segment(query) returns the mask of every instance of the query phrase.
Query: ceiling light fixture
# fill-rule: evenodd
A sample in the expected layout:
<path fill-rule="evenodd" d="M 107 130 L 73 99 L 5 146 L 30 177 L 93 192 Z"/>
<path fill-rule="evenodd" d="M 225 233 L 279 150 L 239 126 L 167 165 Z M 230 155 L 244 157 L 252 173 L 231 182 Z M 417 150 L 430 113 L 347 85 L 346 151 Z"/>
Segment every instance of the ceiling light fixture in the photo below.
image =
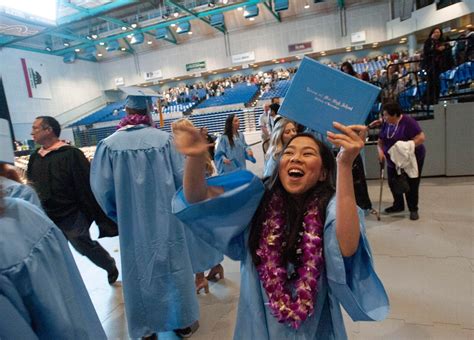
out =
<path fill-rule="evenodd" d="M 192 35 L 193 33 L 194 32 L 190 31 L 189 30 L 188 35 Z"/>
<path fill-rule="evenodd" d="M 97 55 L 98 57 L 102 57 L 103 56 L 102 53 L 98 53 Z"/>
<path fill-rule="evenodd" d="M 65 47 L 69 47 L 70 45 L 70 43 L 66 41 L 64 41 L 63 44 Z"/>
<path fill-rule="evenodd" d="M 306 9 L 310 8 L 309 4 L 306 2 L 304 6 L 305 10 Z"/>
<path fill-rule="evenodd" d="M 243 9 L 243 7 L 238 7 L 237 9 L 238 11 L 242 11 Z"/>
<path fill-rule="evenodd" d="M 173 27 L 176 27 L 176 24 L 174 23 L 169 26 Z"/>
<path fill-rule="evenodd" d="M 121 29 L 122 31 L 126 31 L 127 29 L 127 27 L 126 26 L 122 26 Z"/>
<path fill-rule="evenodd" d="M 147 44 L 150 45 L 152 44 L 152 41 L 147 41 Z"/>
<path fill-rule="evenodd" d="M 77 49 L 76 47 L 75 52 L 80 52 L 81 51 L 78 47 Z"/>
<path fill-rule="evenodd" d="M 121 51 L 126 51 L 126 48 L 125 47 L 121 47 Z"/>
<path fill-rule="evenodd" d="M 93 34 L 92 33 L 91 38 L 95 40 L 96 38 L 97 40 L 98 36 L 97 34 Z"/>
<path fill-rule="evenodd" d="M 255 19 L 256 18 L 252 17 L 248 19 L 251 21 L 254 21 Z"/>
<path fill-rule="evenodd" d="M 45 48 L 46 51 L 51 52 L 52 50 L 52 48 L 48 46 Z"/>
<path fill-rule="evenodd" d="M 105 44 L 105 42 L 99 42 L 100 47 L 101 46 L 104 46 Z"/>
<path fill-rule="evenodd" d="M 179 13 L 178 12 L 174 12 L 173 15 L 176 19 L 179 15 Z"/>
<path fill-rule="evenodd" d="M 132 23 L 131 26 L 132 28 L 136 28 L 138 25 L 136 23 Z"/>

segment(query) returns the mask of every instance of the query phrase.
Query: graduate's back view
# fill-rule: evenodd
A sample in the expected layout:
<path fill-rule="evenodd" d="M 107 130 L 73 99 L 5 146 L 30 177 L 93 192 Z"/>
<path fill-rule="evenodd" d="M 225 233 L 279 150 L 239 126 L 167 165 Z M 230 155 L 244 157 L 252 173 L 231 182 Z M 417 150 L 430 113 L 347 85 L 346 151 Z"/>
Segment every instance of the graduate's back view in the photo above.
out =
<path fill-rule="evenodd" d="M 149 112 L 149 103 L 147 98 L 130 96 L 126 105 L 127 115 L 120 123 L 119 130 L 99 143 L 92 163 L 91 178 L 91 186 L 97 200 L 108 216 L 117 222 L 119 228 L 124 296 L 129 335 L 134 338 L 150 336 L 158 332 L 184 329 L 191 334 L 190 326 L 199 318 L 199 309 L 195 294 L 193 274 L 184 232 L 183 224 L 171 213 L 171 199 L 182 182 L 183 158 L 175 149 L 170 134 L 155 128 Z"/>

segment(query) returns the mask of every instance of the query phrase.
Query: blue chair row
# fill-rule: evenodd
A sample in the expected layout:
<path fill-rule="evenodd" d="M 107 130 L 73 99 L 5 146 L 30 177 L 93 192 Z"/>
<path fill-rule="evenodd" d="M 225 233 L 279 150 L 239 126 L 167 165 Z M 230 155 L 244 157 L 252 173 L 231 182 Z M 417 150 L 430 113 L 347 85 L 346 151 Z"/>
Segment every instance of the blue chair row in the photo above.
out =
<path fill-rule="evenodd" d="M 453 69 L 443 72 L 440 76 L 440 95 L 446 95 L 451 89 L 457 85 L 462 85 L 470 83 L 474 78 L 474 62 L 466 62 L 458 66 Z"/>
<path fill-rule="evenodd" d="M 212 97 L 200 103 L 196 108 L 204 108 L 216 106 L 221 106 L 233 104 L 243 103 L 247 103 L 254 96 L 258 89 L 257 85 L 235 84 L 233 88 L 227 88 L 224 95 Z"/>
<path fill-rule="evenodd" d="M 290 85 L 291 85 L 291 80 L 280 80 L 274 84 L 274 88 L 267 92 L 263 93 L 263 94 L 260 98 L 260 100 L 264 100 L 273 98 L 274 97 L 285 97 L 286 94 Z"/>

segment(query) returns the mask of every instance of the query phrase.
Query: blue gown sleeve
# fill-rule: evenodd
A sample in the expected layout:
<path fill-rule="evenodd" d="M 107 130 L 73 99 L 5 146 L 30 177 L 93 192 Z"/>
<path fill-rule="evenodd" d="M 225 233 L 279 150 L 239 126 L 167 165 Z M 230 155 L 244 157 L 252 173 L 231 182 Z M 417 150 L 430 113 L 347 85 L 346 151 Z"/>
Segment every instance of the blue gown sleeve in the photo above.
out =
<path fill-rule="evenodd" d="M 31 327 L 18 311 L 6 297 L 0 294 L 0 315 L 2 316 L 0 319 L 0 339 L 11 339 L 34 340 L 38 338 Z"/>
<path fill-rule="evenodd" d="M 106 144 L 101 141 L 98 145 L 91 165 L 90 182 L 92 191 L 98 203 L 107 216 L 115 222 L 117 223 L 117 209 L 115 191 L 113 168 L 110 152 Z"/>
<path fill-rule="evenodd" d="M 246 252 L 244 234 L 261 200 L 264 190 L 262 182 L 249 171 L 237 171 L 220 176 L 212 177 L 207 180 L 209 186 L 219 186 L 224 188 L 225 192 L 217 197 L 193 204 L 186 203 L 182 187 L 175 195 L 172 202 L 173 213 L 190 228 L 199 237 L 205 242 L 217 249 L 234 260 L 242 260 Z"/>
<path fill-rule="evenodd" d="M 176 190 L 180 187 L 182 186 L 184 171 L 184 157 L 175 149 L 174 145 L 170 145 L 170 155 L 174 180 L 176 184 Z M 171 140 L 170 143 L 172 144 Z"/>
<path fill-rule="evenodd" d="M 18 198 L 22 199 L 38 207 L 38 208 L 42 208 L 41 203 L 37 194 L 34 189 L 27 185 L 18 183 L 20 184 L 13 186 L 9 187 L 7 192 L 6 195 L 7 197 Z"/>
<path fill-rule="evenodd" d="M 330 294 L 339 302 L 340 302 L 351 318 L 355 321 L 379 321 L 385 319 L 389 312 L 389 302 L 388 297 L 381 281 L 378 277 L 375 271 L 370 247 L 365 232 L 364 215 L 359 208 L 360 232 L 360 242 L 357 250 L 355 254 L 348 258 L 343 258 L 340 251 L 335 229 L 335 217 L 336 211 L 334 197 L 330 202 L 327 209 L 327 214 L 324 232 L 324 250 L 326 269 Z"/>
<path fill-rule="evenodd" d="M 229 166 L 223 163 L 224 159 L 229 159 L 226 157 L 228 157 L 227 153 L 230 146 L 228 140 L 227 136 L 223 135 L 219 136 L 219 140 L 215 151 L 214 160 L 218 174 L 222 174 L 227 171 L 226 170 L 226 166 L 227 168 Z"/>

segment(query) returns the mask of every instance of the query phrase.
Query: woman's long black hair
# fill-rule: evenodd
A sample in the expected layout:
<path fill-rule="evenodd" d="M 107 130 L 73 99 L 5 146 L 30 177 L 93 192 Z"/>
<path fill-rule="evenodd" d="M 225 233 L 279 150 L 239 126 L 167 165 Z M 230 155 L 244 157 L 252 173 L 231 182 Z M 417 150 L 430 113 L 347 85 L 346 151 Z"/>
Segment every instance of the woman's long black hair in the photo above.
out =
<path fill-rule="evenodd" d="M 327 206 L 335 191 L 335 159 L 329 147 L 309 133 L 302 133 L 293 137 L 284 147 L 282 154 L 286 148 L 295 138 L 306 137 L 313 139 L 318 146 L 322 162 L 322 171 L 325 175 L 325 179 L 319 182 L 304 194 L 303 203 L 299 200 L 295 200 L 282 186 L 279 176 L 279 164 L 275 169 L 271 177 L 265 182 L 266 190 L 258 208 L 252 219 L 248 242 L 253 262 L 257 267 L 260 263 L 260 259 L 256 252 L 258 248 L 262 230 L 262 226 L 269 203 L 273 193 L 279 191 L 282 195 L 285 209 L 288 233 L 286 237 L 286 244 L 283 248 L 282 253 L 282 264 L 285 265 L 289 262 L 296 264 L 297 260 L 296 249 L 297 251 L 299 231 L 302 231 L 302 224 L 306 208 L 310 200 L 317 198 L 319 211 L 324 220 Z"/>
<path fill-rule="evenodd" d="M 228 137 L 229 143 L 232 149 L 234 147 L 233 132 L 233 120 L 235 116 L 235 114 L 229 114 L 231 115 L 227 116 L 225 123 L 224 134 L 225 135 Z"/>

